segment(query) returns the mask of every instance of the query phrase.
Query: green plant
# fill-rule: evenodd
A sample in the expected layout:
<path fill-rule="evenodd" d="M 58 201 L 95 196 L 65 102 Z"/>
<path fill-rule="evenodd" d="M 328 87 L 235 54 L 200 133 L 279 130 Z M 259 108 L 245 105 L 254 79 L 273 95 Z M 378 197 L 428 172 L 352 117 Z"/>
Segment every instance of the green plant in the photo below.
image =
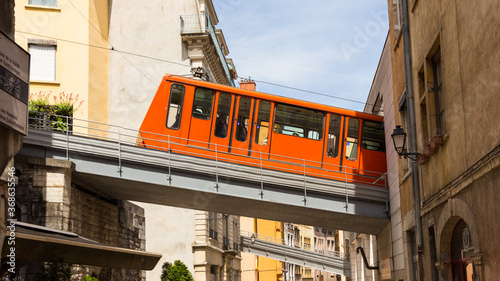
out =
<path fill-rule="evenodd" d="M 176 260 L 172 266 L 172 264 L 168 262 L 164 263 L 162 267 L 162 271 L 161 280 L 164 281 L 195 281 L 186 265 L 181 261 L 180 260 Z"/>
<path fill-rule="evenodd" d="M 80 280 L 83 281 L 98 281 L 100 280 L 96 277 L 90 275 L 86 275 L 83 279 Z"/>
<path fill-rule="evenodd" d="M 49 262 L 44 266 L 41 272 L 37 273 L 35 277 L 35 281 L 69 281 L 72 275 L 70 266 L 67 262 L 66 264 L 64 255 L 60 254 L 56 254 L 51 257 Z"/>
<path fill-rule="evenodd" d="M 30 94 L 29 104 L 30 118 L 30 125 L 45 129 L 50 129 L 64 132 L 71 129 L 67 126 L 70 125 L 72 121 L 67 117 L 73 117 L 73 115 L 82 105 L 84 101 L 79 101 L 79 95 L 74 96 L 73 93 L 69 94 L 62 92 L 58 96 L 52 95 L 52 91 L 48 93 L 40 91 L 41 92 Z M 54 97 L 51 105 L 50 103 L 50 96 Z M 44 118 L 43 114 L 50 114 Z"/>

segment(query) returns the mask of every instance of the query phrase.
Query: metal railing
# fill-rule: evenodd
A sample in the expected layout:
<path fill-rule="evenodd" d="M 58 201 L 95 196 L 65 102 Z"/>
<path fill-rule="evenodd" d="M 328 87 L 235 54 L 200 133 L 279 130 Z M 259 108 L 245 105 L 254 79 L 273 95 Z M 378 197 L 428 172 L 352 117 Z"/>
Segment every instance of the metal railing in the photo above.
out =
<path fill-rule="evenodd" d="M 283 253 L 286 254 L 287 250 L 292 251 L 297 248 L 299 249 L 308 251 L 316 253 L 317 255 L 321 255 L 338 258 L 342 259 L 346 259 L 346 254 L 326 248 L 318 247 L 314 247 L 309 244 L 299 243 L 295 243 L 293 246 L 287 245 L 284 239 L 263 235 L 262 234 L 243 231 L 241 231 L 239 235 L 252 239 L 256 239 L 274 244 L 278 244 L 283 246 Z"/>
<path fill-rule="evenodd" d="M 202 173 L 209 173 L 216 176 L 214 186 L 218 188 L 220 176 L 232 177 L 260 182 L 260 196 L 264 196 L 265 184 L 275 184 L 302 189 L 304 205 L 307 205 L 307 191 L 312 191 L 335 194 L 346 197 L 346 209 L 351 196 L 388 203 L 388 194 L 386 174 L 340 166 L 302 159 L 259 152 L 252 152 L 255 156 L 241 156 L 241 160 L 234 158 L 234 154 L 228 153 L 228 146 L 209 143 L 136 130 L 108 124 L 63 116 L 51 126 L 39 127 L 41 121 L 53 118 L 45 113 L 30 114 L 29 121 L 29 129 L 39 129 L 52 132 L 59 135 L 59 149 L 64 149 L 68 160 L 70 151 L 78 147 L 79 151 L 104 157 L 118 157 L 118 172 L 122 173 L 122 160 L 136 161 L 137 156 L 130 153 L 153 151 L 140 146 L 139 139 L 150 140 L 156 142 L 157 146 L 147 145 L 155 151 L 155 158 L 151 157 L 143 160 L 149 164 L 167 166 L 169 180 L 171 180 L 172 167 L 177 168 L 182 168 L 172 160 L 174 156 L 179 157 L 183 155 L 199 158 L 190 168 Z M 107 147 L 85 147 L 86 143 L 72 138 L 78 136 L 104 140 Z M 231 147 L 231 152 L 243 151 L 247 154 L 248 150 Z M 279 170 L 274 167 L 277 162 L 281 164 Z M 183 159 L 184 162 L 194 160 Z M 151 137 L 145 139 L 144 135 Z"/>

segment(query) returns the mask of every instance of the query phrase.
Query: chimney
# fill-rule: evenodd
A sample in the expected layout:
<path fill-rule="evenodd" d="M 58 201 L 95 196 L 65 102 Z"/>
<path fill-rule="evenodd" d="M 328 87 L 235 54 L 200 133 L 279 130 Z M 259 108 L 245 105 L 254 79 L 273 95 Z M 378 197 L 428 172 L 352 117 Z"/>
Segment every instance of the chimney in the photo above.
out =
<path fill-rule="evenodd" d="M 256 83 L 252 80 L 250 78 L 248 79 L 243 79 L 243 77 L 239 83 L 241 89 L 243 89 L 255 91 L 256 89 Z"/>

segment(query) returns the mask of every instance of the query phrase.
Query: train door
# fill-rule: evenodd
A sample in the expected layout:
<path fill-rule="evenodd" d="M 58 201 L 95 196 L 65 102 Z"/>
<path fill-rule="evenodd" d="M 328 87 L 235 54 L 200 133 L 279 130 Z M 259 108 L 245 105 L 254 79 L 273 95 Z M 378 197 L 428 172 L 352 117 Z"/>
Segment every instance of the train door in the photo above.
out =
<path fill-rule="evenodd" d="M 343 128 L 343 121 L 342 117 L 336 114 L 329 114 L 328 121 L 326 142 L 325 149 L 326 147 L 325 154 L 323 157 L 323 168 L 327 170 L 335 171 L 339 171 L 343 163 L 342 136 Z"/>
<path fill-rule="evenodd" d="M 184 100 L 185 86 L 178 84 L 172 84 L 170 92 L 168 107 L 166 107 L 167 112 L 166 117 L 165 126 L 167 130 L 164 130 L 164 135 L 168 135 L 171 142 L 180 142 L 181 132 L 181 125 L 183 106 Z"/>
<path fill-rule="evenodd" d="M 233 122 L 233 136 L 231 146 L 231 153 L 235 154 L 244 155 L 248 155 L 249 150 L 250 138 L 250 127 L 252 120 L 253 116 L 253 99 L 246 97 L 239 97 L 237 102 L 235 116 Z"/>
<path fill-rule="evenodd" d="M 344 133 L 345 131 L 344 148 L 344 154 L 343 165 L 347 169 L 344 171 L 348 174 L 358 174 L 359 164 L 359 144 L 358 146 L 360 135 L 360 120 L 355 118 L 349 117 L 345 117 L 346 119 Z"/>
<path fill-rule="evenodd" d="M 196 88 L 194 95 L 190 126 L 188 139 L 188 146 L 194 146 L 199 147 L 208 148 L 208 145 L 211 128 L 211 122 L 213 98 L 214 95 L 212 90 L 203 88 Z"/>
<path fill-rule="evenodd" d="M 233 109 L 232 102 L 233 98 L 231 94 L 225 93 L 218 93 L 216 101 L 216 111 L 214 115 L 215 117 L 213 121 L 212 127 L 212 131 L 210 141 L 210 149 L 215 150 L 215 146 L 217 143 L 217 151 L 228 152 L 230 144 L 231 122 L 233 113 Z"/>
<path fill-rule="evenodd" d="M 265 159 L 269 159 L 270 143 L 271 133 L 270 129 L 272 117 L 272 106 L 271 102 L 259 100 L 257 103 L 256 116 L 252 131 L 253 131 L 252 142 L 250 148 L 252 152 L 251 155 L 258 158 L 261 157 Z"/>

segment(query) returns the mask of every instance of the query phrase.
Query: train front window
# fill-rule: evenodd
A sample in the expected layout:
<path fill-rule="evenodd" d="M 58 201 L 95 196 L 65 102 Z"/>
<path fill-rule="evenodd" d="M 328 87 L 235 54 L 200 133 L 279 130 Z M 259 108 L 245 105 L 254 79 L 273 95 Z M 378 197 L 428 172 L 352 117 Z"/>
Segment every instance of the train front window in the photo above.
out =
<path fill-rule="evenodd" d="M 280 104 L 276 106 L 276 115 L 273 129 L 275 133 L 289 135 L 316 140 L 321 140 L 323 133 L 323 121 L 324 113 L 320 111 L 288 105 Z"/>
<path fill-rule="evenodd" d="M 257 118 L 256 130 L 255 139 L 255 143 L 259 144 L 260 145 L 266 145 L 267 143 L 268 136 L 269 132 L 269 124 L 271 108 L 271 103 L 267 101 L 260 101 L 259 106 Z"/>
<path fill-rule="evenodd" d="M 244 142 L 247 140 L 248 126 L 250 116 L 250 112 L 251 102 L 250 98 L 245 97 L 241 97 L 239 102 L 238 117 L 237 116 L 236 133 L 235 138 L 239 141 Z"/>
<path fill-rule="evenodd" d="M 327 156 L 335 158 L 338 156 L 338 150 L 340 137 L 341 127 L 341 117 L 337 115 L 331 113 L 330 118 L 327 146 Z"/>
<path fill-rule="evenodd" d="M 346 142 L 346 159 L 351 161 L 355 161 L 357 158 L 358 143 L 359 135 L 359 119 L 349 118 Z"/>
<path fill-rule="evenodd" d="M 219 96 L 216 121 L 214 132 L 214 136 L 221 138 L 226 138 L 228 129 L 229 119 L 231 107 L 232 95 L 225 93 L 221 93 Z"/>
<path fill-rule="evenodd" d="M 172 129 L 179 129 L 180 127 L 182 109 L 184 93 L 186 88 L 182 85 L 177 84 L 173 84 L 171 87 L 170 99 L 168 108 L 166 124 L 167 128 Z"/>
<path fill-rule="evenodd" d="M 197 88 L 195 92 L 194 99 L 193 107 L 192 116 L 199 119 L 208 120 L 211 118 L 211 114 L 213 97 L 213 93 L 211 90 L 202 88 Z"/>
<path fill-rule="evenodd" d="M 383 123 L 371 121 L 364 121 L 362 135 L 362 148 L 375 151 L 385 152 L 385 137 Z"/>

